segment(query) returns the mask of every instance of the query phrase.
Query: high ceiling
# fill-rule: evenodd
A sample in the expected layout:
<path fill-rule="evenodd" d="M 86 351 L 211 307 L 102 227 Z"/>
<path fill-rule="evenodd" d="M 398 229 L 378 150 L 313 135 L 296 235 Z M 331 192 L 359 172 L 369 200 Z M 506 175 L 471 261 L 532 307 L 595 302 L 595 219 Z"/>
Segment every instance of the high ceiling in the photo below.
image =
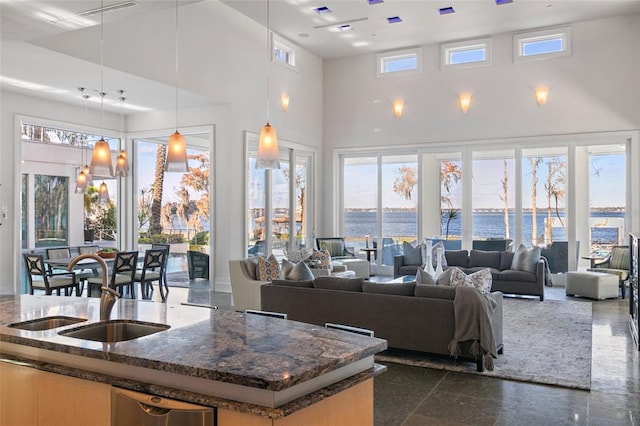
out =
<path fill-rule="evenodd" d="M 372 5 L 366 0 L 270 0 L 269 5 L 269 27 L 285 38 L 325 59 L 385 51 L 434 43 L 461 40 L 613 16 L 640 13 L 640 0 L 517 0 L 497 6 L 496 0 L 385 0 Z M 29 43 L 81 28 L 99 25 L 101 3 L 106 9 L 102 16 L 105 24 L 174 7 L 176 0 L 0 0 L 0 28 L 2 39 L 0 82 L 7 89 L 58 99 L 64 96 L 78 98 L 77 89 L 79 76 L 97 73 L 96 64 L 83 61 Z M 136 87 L 138 98 L 131 104 L 130 112 L 169 109 L 173 106 L 173 87 L 107 69 L 109 82 L 121 81 L 121 87 Z M 220 0 L 225 4 L 263 25 L 267 23 L 267 0 Z M 212 101 L 193 93 L 185 93 L 181 95 L 182 106 L 200 106 Z M 178 0 L 180 6 L 218 0 Z M 122 112 L 117 102 L 110 102 L 104 108 Z M 453 6 L 455 13 L 440 14 L 439 9 Z M 350 31 L 338 31 L 339 25 L 351 25 Z M 315 8 L 327 7 L 332 12 L 318 13 Z M 46 57 L 47 67 L 33 65 Z M 399 17 L 401 22 L 389 24 L 388 18 Z M 216 17 L 212 16 L 211 21 L 214 26 Z"/>

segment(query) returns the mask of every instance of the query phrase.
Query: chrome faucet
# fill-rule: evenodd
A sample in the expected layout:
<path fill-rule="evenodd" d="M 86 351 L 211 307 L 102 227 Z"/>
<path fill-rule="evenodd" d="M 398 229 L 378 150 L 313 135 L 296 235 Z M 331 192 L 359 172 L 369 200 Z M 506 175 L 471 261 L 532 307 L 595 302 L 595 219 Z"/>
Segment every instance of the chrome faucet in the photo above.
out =
<path fill-rule="evenodd" d="M 82 254 L 73 258 L 69 263 L 66 270 L 72 271 L 74 266 L 81 260 L 87 258 L 95 260 L 100 265 L 102 272 L 101 276 L 102 278 L 100 308 L 100 321 L 110 320 L 111 311 L 118 297 L 121 296 L 119 292 L 108 287 L 107 282 L 108 269 L 104 260 L 96 254 L 89 253 L 87 254 Z"/>

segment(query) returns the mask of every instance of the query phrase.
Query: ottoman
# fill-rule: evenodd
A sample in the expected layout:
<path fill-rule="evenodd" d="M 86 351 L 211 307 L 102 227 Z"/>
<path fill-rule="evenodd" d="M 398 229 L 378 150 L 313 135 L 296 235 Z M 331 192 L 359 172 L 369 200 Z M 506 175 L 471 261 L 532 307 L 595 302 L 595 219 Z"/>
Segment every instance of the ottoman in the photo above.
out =
<path fill-rule="evenodd" d="M 357 278 L 369 278 L 370 274 L 370 264 L 368 260 L 353 258 L 355 259 L 340 259 L 340 262 L 346 267 L 348 271 L 354 271 Z"/>
<path fill-rule="evenodd" d="M 566 273 L 566 295 L 572 296 L 577 295 L 599 300 L 603 300 L 609 298 L 618 298 L 619 281 L 617 275 L 595 272 L 579 272 L 571 271 Z"/>

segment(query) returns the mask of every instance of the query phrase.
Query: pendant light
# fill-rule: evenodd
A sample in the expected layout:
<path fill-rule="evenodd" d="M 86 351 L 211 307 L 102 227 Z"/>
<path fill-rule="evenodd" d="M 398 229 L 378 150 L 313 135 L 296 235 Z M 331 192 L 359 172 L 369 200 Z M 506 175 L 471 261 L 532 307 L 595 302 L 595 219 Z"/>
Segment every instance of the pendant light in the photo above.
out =
<path fill-rule="evenodd" d="M 103 12 L 101 11 L 100 16 L 100 32 L 101 44 L 100 48 L 101 54 L 100 94 L 101 111 L 102 115 L 102 135 L 100 140 L 95 143 L 90 166 L 90 173 L 94 176 L 114 176 L 111 158 L 111 153 L 109 145 L 104 139 L 104 96 L 106 95 L 103 88 L 104 76 L 104 35 Z M 103 5 L 103 0 L 101 0 L 101 10 Z"/>
<path fill-rule="evenodd" d="M 100 184 L 99 189 L 99 195 L 98 199 L 100 203 L 109 203 L 110 201 L 110 196 L 108 191 L 108 187 L 104 181 Z"/>
<path fill-rule="evenodd" d="M 115 175 L 119 177 L 124 177 L 128 176 L 129 168 L 127 152 L 123 149 L 121 149 L 116 159 L 116 166 Z M 123 112 L 123 121 L 124 119 L 124 103 L 126 99 L 123 95 L 125 90 L 119 89 L 118 92 L 120 95 L 119 100 L 121 101 Z M 121 133 L 124 134 L 124 129 Z"/>
<path fill-rule="evenodd" d="M 78 89 L 80 91 L 83 101 L 83 105 L 85 112 L 85 121 L 84 119 L 85 126 L 84 130 L 81 134 L 80 146 L 81 152 L 81 161 L 80 163 L 81 167 L 80 171 L 77 176 L 76 183 L 75 193 L 84 193 L 87 187 L 88 179 L 86 175 L 82 166 L 84 159 L 84 147 L 86 143 L 86 101 L 89 96 L 84 94 L 85 88 L 80 86 Z"/>
<path fill-rule="evenodd" d="M 165 172 L 179 172 L 186 173 L 188 170 L 186 143 L 183 135 L 180 134 L 178 130 L 178 81 L 179 71 L 178 48 L 178 0 L 176 0 L 175 13 L 175 69 L 176 81 L 175 85 L 176 123 L 176 131 L 169 137 L 167 155 L 165 163 Z"/>
<path fill-rule="evenodd" d="M 258 169 L 280 169 L 277 137 L 275 128 L 270 125 L 269 120 L 270 67 L 271 59 L 270 27 L 269 0 L 266 0 L 266 7 L 267 49 L 267 85 L 266 89 L 267 93 L 266 99 L 267 103 L 267 121 L 260 133 L 257 157 L 255 167 Z"/>

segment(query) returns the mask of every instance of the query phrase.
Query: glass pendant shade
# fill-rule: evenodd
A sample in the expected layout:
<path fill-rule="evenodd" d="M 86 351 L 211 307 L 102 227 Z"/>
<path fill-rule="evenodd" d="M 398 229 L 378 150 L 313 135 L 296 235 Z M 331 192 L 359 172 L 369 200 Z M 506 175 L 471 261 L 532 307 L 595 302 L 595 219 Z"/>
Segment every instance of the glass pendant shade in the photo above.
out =
<path fill-rule="evenodd" d="M 93 176 L 113 176 L 113 166 L 111 160 L 111 152 L 108 144 L 102 137 L 94 146 L 90 166 L 90 174 Z"/>
<path fill-rule="evenodd" d="M 129 170 L 127 154 L 125 150 L 121 150 L 118 155 L 116 159 L 116 167 L 115 176 L 124 177 L 128 176 L 128 168 Z"/>
<path fill-rule="evenodd" d="M 87 177 L 82 169 L 77 176 L 75 192 L 78 193 L 84 193 L 87 186 Z"/>
<path fill-rule="evenodd" d="M 165 171 L 170 172 L 181 172 L 186 173 L 188 170 L 187 156 L 186 143 L 184 137 L 177 131 L 170 136 L 166 161 L 165 166 Z"/>
<path fill-rule="evenodd" d="M 278 169 L 280 168 L 278 152 L 278 148 L 276 130 L 267 122 L 260 132 L 260 134 L 257 157 L 255 167 L 258 169 Z"/>
<path fill-rule="evenodd" d="M 99 202 L 102 203 L 108 203 L 110 202 L 110 198 L 108 190 L 108 188 L 105 182 L 103 181 L 99 187 Z"/>

